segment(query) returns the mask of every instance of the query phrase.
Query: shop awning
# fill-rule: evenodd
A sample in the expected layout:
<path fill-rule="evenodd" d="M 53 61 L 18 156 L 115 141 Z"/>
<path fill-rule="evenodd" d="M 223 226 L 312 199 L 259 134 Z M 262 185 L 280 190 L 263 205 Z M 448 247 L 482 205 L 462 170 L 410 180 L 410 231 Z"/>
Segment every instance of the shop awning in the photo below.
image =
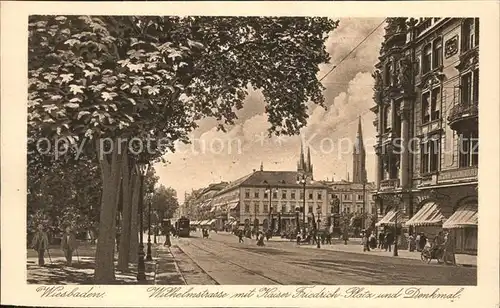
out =
<path fill-rule="evenodd" d="M 197 221 L 190 221 L 190 225 L 196 225 L 197 223 Z"/>
<path fill-rule="evenodd" d="M 207 225 L 209 221 L 210 220 L 204 220 L 199 223 L 201 225 Z"/>
<path fill-rule="evenodd" d="M 215 212 L 217 208 L 216 206 L 213 206 L 210 211 L 211 212 Z"/>
<path fill-rule="evenodd" d="M 233 201 L 228 203 L 228 209 L 235 209 L 239 204 L 239 200 L 235 201 Z"/>
<path fill-rule="evenodd" d="M 478 209 L 476 204 L 465 204 L 460 206 L 443 225 L 443 229 L 461 228 L 468 227 L 477 227 L 478 223 Z"/>
<path fill-rule="evenodd" d="M 445 219 L 445 217 L 441 212 L 440 206 L 434 202 L 430 202 L 423 205 L 419 211 L 411 218 L 404 225 L 411 226 L 409 225 L 416 226 L 431 226 L 435 225 L 437 226 L 442 224 Z"/>
<path fill-rule="evenodd" d="M 396 215 L 396 209 L 392 209 L 379 221 L 375 224 L 376 226 L 389 225 L 395 225 L 396 221 L 396 217 L 397 219 L 397 223 L 398 225 L 405 222 L 407 219 L 404 218 L 402 212 L 398 211 Z"/>
<path fill-rule="evenodd" d="M 211 225 L 215 223 L 216 221 L 216 219 L 213 219 L 209 221 L 208 220 L 207 225 Z"/>

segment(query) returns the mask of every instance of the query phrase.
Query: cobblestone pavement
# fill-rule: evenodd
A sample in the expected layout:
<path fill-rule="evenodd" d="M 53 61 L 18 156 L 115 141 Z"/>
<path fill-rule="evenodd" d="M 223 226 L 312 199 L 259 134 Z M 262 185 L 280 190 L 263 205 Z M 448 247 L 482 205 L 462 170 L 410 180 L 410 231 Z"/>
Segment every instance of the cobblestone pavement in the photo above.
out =
<path fill-rule="evenodd" d="M 309 284 L 374 285 L 477 285 L 477 268 L 447 266 L 435 264 L 426 264 L 419 260 L 403 258 L 320 249 L 305 249 L 289 242 L 283 241 L 268 241 L 264 247 L 257 246 L 254 239 L 245 239 L 244 243 L 238 243 L 238 237 L 225 234 L 210 233 L 209 239 L 202 239 L 198 233 L 192 233 L 192 237 L 173 240 L 172 253 L 177 262 L 187 284 L 236 284 L 240 285 L 277 284 L 298 284 L 305 285 Z"/>

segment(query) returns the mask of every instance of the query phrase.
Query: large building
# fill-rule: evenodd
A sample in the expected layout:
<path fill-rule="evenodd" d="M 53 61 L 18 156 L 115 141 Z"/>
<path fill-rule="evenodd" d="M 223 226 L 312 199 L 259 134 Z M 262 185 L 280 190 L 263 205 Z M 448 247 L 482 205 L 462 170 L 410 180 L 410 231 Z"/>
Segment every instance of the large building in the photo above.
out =
<path fill-rule="evenodd" d="M 479 20 L 475 18 L 388 18 L 386 31 L 375 73 L 374 99 L 376 104 L 372 109 L 376 116 L 377 137 L 378 141 L 375 147 L 377 155 L 376 200 L 381 213 L 386 214 L 377 224 L 383 226 L 400 225 L 409 232 L 424 232 L 429 238 L 444 228 L 450 230 L 455 235 L 457 251 L 475 253 L 477 249 L 477 201 L 479 70 Z"/>
<path fill-rule="evenodd" d="M 312 220 L 316 221 L 320 218 L 320 224 L 324 225 L 330 213 L 330 209 L 328 205 L 328 187 L 322 183 L 313 179 L 312 166 L 309 149 L 307 162 L 304 158 L 304 151 L 301 147 L 301 154 L 297 167 L 297 171 L 264 171 L 262 163 L 260 169 L 232 182 L 217 194 L 214 198 L 213 205 L 219 208 L 227 208 L 228 220 L 231 224 L 246 228 L 257 228 L 261 230 L 265 230 L 274 225 L 274 229 L 287 230 L 295 230 L 297 226 L 297 211 L 299 218 L 299 224 L 311 228 Z M 305 182 L 299 183 L 304 178 Z"/>

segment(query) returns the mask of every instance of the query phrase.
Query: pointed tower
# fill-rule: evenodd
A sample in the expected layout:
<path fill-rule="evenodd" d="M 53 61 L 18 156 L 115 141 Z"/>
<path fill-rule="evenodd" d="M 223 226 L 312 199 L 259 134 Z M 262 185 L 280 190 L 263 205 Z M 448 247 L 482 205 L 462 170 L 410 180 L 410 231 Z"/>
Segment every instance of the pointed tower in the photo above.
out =
<path fill-rule="evenodd" d="M 305 173 L 306 171 L 306 163 L 305 163 L 303 147 L 302 141 L 301 140 L 301 144 L 300 155 L 299 160 L 297 164 L 297 172 L 301 173 Z"/>
<path fill-rule="evenodd" d="M 313 173 L 313 167 L 311 159 L 310 149 L 308 146 L 307 159 L 306 168 L 306 172 L 312 179 Z"/>
<path fill-rule="evenodd" d="M 260 167 L 260 171 L 263 171 L 263 162 L 261 162 Z"/>
<path fill-rule="evenodd" d="M 353 183 L 361 183 L 366 182 L 366 153 L 362 133 L 361 117 L 359 117 L 358 122 L 358 129 L 353 149 Z"/>

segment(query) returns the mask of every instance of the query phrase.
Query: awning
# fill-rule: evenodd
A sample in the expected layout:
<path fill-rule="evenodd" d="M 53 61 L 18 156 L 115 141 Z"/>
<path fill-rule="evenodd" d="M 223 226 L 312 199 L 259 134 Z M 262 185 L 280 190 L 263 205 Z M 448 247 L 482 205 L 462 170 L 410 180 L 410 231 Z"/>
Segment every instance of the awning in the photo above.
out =
<path fill-rule="evenodd" d="M 239 204 L 239 200 L 235 201 L 233 201 L 228 203 L 228 209 L 235 209 Z"/>
<path fill-rule="evenodd" d="M 230 224 L 233 226 L 238 226 L 239 225 L 238 221 L 234 221 Z"/>
<path fill-rule="evenodd" d="M 477 227 L 478 223 L 478 210 L 477 205 L 473 204 L 465 204 L 460 206 L 443 225 L 443 229 L 461 228 L 468 227 Z"/>
<path fill-rule="evenodd" d="M 215 223 L 216 221 L 216 219 L 213 219 L 209 221 L 208 220 L 207 225 L 211 225 Z"/>
<path fill-rule="evenodd" d="M 197 223 L 197 221 L 190 221 L 190 225 L 196 225 Z"/>
<path fill-rule="evenodd" d="M 404 225 L 411 226 L 409 225 L 416 226 L 426 226 L 441 225 L 445 219 L 445 216 L 441 212 L 440 208 L 438 204 L 434 202 L 430 202 L 423 205 L 419 211 L 411 218 Z"/>
<path fill-rule="evenodd" d="M 215 212 L 217 208 L 216 206 L 213 206 L 210 211 L 211 212 Z"/>
<path fill-rule="evenodd" d="M 199 223 L 201 225 L 207 225 L 209 221 L 210 220 L 204 220 Z"/>
<path fill-rule="evenodd" d="M 397 221 L 398 225 L 405 222 L 406 219 L 403 216 L 402 212 L 400 211 L 397 212 L 397 216 L 395 209 L 392 209 L 379 221 L 375 224 L 376 226 L 389 225 L 395 225 L 397 217 Z"/>

